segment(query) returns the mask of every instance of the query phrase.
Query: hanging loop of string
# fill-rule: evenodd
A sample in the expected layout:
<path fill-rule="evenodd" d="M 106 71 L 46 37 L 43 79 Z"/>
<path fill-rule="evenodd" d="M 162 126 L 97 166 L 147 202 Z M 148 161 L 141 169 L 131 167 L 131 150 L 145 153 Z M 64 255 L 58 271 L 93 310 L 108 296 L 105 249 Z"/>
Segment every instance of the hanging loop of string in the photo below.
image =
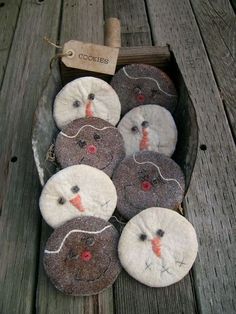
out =
<path fill-rule="evenodd" d="M 55 55 L 50 61 L 50 69 L 52 69 L 54 62 L 59 59 L 63 57 L 70 56 L 74 55 L 73 54 L 73 52 L 69 50 L 65 52 L 60 52 Z M 48 38 L 45 35 L 44 38 L 43 38 L 45 42 L 46 42 L 50 45 L 54 47 L 59 49 L 63 49 L 63 47 L 54 43 Z"/>

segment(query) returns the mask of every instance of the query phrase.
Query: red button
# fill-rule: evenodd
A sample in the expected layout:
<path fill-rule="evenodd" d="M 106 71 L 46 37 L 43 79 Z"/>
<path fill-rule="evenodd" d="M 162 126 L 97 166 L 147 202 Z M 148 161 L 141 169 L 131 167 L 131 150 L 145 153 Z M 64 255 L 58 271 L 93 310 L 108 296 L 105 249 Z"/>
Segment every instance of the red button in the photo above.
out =
<path fill-rule="evenodd" d="M 89 261 L 92 257 L 92 255 L 90 251 L 83 251 L 81 254 L 81 259 L 85 261 Z"/>
<path fill-rule="evenodd" d="M 143 181 L 141 185 L 141 187 L 143 191 L 147 191 L 151 190 L 152 186 L 152 184 L 151 183 L 147 181 Z"/>
<path fill-rule="evenodd" d="M 142 102 L 140 103 L 144 102 L 145 98 L 146 97 L 142 94 L 139 94 L 136 98 L 138 102 Z"/>
<path fill-rule="evenodd" d="M 97 150 L 96 146 L 92 145 L 88 145 L 87 148 L 87 152 L 90 154 L 96 154 Z"/>

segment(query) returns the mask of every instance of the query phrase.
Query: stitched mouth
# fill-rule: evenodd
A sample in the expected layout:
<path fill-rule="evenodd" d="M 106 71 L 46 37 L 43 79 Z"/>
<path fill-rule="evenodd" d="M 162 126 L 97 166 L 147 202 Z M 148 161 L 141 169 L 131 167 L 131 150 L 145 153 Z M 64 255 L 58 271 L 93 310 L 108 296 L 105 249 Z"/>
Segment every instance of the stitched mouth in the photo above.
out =
<path fill-rule="evenodd" d="M 113 160 L 113 156 L 111 152 L 110 154 L 110 158 L 107 164 L 103 167 L 99 168 L 99 170 L 103 170 L 107 168 L 112 162 Z"/>
<path fill-rule="evenodd" d="M 74 277 L 74 279 L 78 281 L 89 282 L 93 282 L 99 280 L 102 276 L 106 275 L 105 274 L 108 270 L 110 266 L 111 262 L 111 260 L 109 256 L 107 254 L 106 256 L 108 259 L 108 263 L 105 269 L 101 272 L 97 276 L 93 278 L 89 278 L 87 279 L 82 277 L 78 272 Z"/>
<path fill-rule="evenodd" d="M 130 187 L 133 187 L 133 185 L 127 185 L 126 187 L 125 185 L 124 192 L 124 198 L 127 203 L 133 208 L 138 210 L 142 210 L 144 208 L 139 206 L 138 206 L 131 201 L 127 194 L 128 193 L 130 192 L 126 190 Z"/>
<path fill-rule="evenodd" d="M 110 166 L 110 164 L 111 164 L 113 160 L 113 156 L 111 152 L 109 155 L 109 159 L 107 163 L 103 166 L 98 168 L 99 170 L 103 170 Z M 82 162 L 86 163 L 86 159 L 85 159 L 86 157 L 84 156 L 80 159 L 79 164 L 83 163 Z M 91 162 L 87 163 L 92 166 L 93 166 L 94 161 L 93 160 L 91 157 L 89 161 Z"/>

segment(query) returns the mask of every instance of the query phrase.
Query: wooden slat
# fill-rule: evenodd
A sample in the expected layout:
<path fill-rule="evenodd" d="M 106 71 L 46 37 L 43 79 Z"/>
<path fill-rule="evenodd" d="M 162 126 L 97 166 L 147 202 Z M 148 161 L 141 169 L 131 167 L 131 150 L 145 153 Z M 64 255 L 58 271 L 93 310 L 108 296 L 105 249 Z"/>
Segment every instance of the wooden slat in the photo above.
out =
<path fill-rule="evenodd" d="M 164 289 L 153 289 L 140 284 L 129 276 L 123 271 L 114 285 L 115 307 L 117 313 L 127 314 L 142 313 L 181 313 L 195 313 L 195 301 L 191 284 L 190 276 L 188 276 L 181 282 L 171 287 Z M 150 29 L 148 22 L 144 1 L 124 0 L 110 1 L 106 0 L 104 3 L 105 9 L 105 17 L 114 16 L 121 19 L 122 31 L 122 42 L 124 46 L 152 45 Z"/>
<path fill-rule="evenodd" d="M 44 222 L 42 226 L 41 247 L 41 254 L 39 272 L 39 277 L 37 293 L 37 312 L 42 314 L 49 313 L 67 313 L 74 314 L 72 313 L 88 314 L 90 313 L 113 314 L 113 293 L 111 288 L 98 295 L 87 297 L 72 297 L 64 295 L 55 289 L 47 277 L 42 266 L 42 252 L 48 238 L 52 231 Z M 103 4 L 102 0 L 91 0 L 89 1 L 85 0 L 81 1 L 65 0 L 63 6 L 60 41 L 61 44 L 71 39 L 75 39 L 88 42 L 103 44 Z M 48 91 L 50 94 L 50 89 Z"/>
<path fill-rule="evenodd" d="M 15 29 L 19 11 L 21 4 L 21 0 L 10 0 L 6 1 L 1 1 L 0 6 L 0 19 L 1 23 L 0 32 L 0 90 L 5 71 L 9 53 L 11 46 Z"/>
<path fill-rule="evenodd" d="M 0 206 L 1 210 L 0 225 L 0 258 L 1 262 L 0 273 L 0 313 L 4 314 L 15 313 L 30 313 L 34 310 L 36 277 L 38 260 L 38 238 L 40 217 L 38 207 L 39 183 L 32 155 L 31 136 L 31 126 L 37 101 L 49 72 L 49 60 L 54 50 L 43 42 L 42 37 L 46 34 L 55 41 L 57 37 L 58 23 L 60 12 L 60 1 L 49 0 L 38 6 L 34 1 L 23 0 L 5 74 L 0 96 L 0 141 L 1 145 L 0 156 L 1 167 L 0 172 L 0 181 L 2 185 L 0 195 Z"/>
<path fill-rule="evenodd" d="M 235 140 L 236 140 L 236 104 L 235 100 L 236 96 L 236 17 L 229 0 L 210 0 L 206 1 L 200 0 L 191 0 L 191 2 L 203 39 L 205 43 L 210 60 L 222 97 Z"/>
<path fill-rule="evenodd" d="M 147 0 L 155 43 L 162 44 L 169 43 L 172 49 L 185 80 L 196 110 L 199 128 L 199 139 L 200 145 L 191 183 L 186 198 L 186 210 L 187 216 L 196 229 L 199 242 L 199 253 L 194 268 L 194 280 L 199 309 L 201 313 L 235 313 L 235 271 L 234 267 L 235 259 L 235 235 L 232 230 L 235 223 L 236 202 L 235 197 L 235 158 L 236 150 L 220 96 L 200 34 L 191 9 L 190 3 L 186 0 L 181 1 L 169 0 Z"/>
<path fill-rule="evenodd" d="M 170 52 L 167 46 L 166 47 L 144 46 L 142 47 L 122 47 L 119 52 L 119 55 L 117 63 L 118 67 L 125 64 L 137 63 L 141 63 L 148 64 L 164 68 L 168 66 L 170 62 Z"/>
<path fill-rule="evenodd" d="M 147 18 L 145 6 L 145 2 L 143 0 L 139 1 L 131 0 L 120 0 L 116 1 L 104 0 L 104 6 L 105 18 L 112 17 L 116 17 L 120 19 L 121 23 L 121 36 L 122 46 L 146 46 L 151 45 L 151 36 L 150 29 Z"/>

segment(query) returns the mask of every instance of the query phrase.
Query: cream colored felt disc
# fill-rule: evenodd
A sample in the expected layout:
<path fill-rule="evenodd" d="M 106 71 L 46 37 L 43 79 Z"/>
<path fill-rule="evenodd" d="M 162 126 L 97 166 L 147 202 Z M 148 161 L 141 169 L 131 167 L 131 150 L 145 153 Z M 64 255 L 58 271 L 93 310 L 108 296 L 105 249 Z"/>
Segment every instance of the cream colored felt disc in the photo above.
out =
<path fill-rule="evenodd" d="M 167 156 L 171 156 L 174 152 L 177 140 L 177 129 L 173 118 L 169 111 L 162 107 L 158 105 L 144 105 L 135 108 L 131 110 L 123 117 L 118 126 L 118 128 L 124 139 L 125 143 L 126 155 L 131 155 L 132 153 L 144 150 L 150 150 L 158 152 L 163 154 Z"/>
<path fill-rule="evenodd" d="M 156 287 L 163 287 L 168 286 L 182 279 L 190 270 L 195 260 L 198 249 L 197 239 L 195 230 L 190 222 L 185 218 L 179 214 L 171 210 L 158 207 L 152 207 L 143 211 L 131 219 L 126 225 L 121 235 L 118 248 L 119 257 L 122 265 L 127 272 L 134 278 L 147 286 Z"/>
<path fill-rule="evenodd" d="M 93 216 L 102 218 L 108 221 L 115 209 L 117 201 L 117 196 L 115 187 L 110 178 L 102 171 L 87 165 L 75 165 L 61 170 L 49 179 L 43 189 L 40 199 L 39 204 L 42 215 L 45 220 L 51 227 L 55 228 L 63 224 L 67 221 L 79 216 Z"/>
<path fill-rule="evenodd" d="M 113 125 L 117 124 L 120 118 L 121 106 L 118 96 L 112 87 L 104 81 L 100 79 L 92 77 L 82 77 L 67 84 L 58 94 L 55 99 L 53 116 L 59 129 L 61 129 L 73 120 L 83 117 L 98 117 L 107 121 Z"/>

